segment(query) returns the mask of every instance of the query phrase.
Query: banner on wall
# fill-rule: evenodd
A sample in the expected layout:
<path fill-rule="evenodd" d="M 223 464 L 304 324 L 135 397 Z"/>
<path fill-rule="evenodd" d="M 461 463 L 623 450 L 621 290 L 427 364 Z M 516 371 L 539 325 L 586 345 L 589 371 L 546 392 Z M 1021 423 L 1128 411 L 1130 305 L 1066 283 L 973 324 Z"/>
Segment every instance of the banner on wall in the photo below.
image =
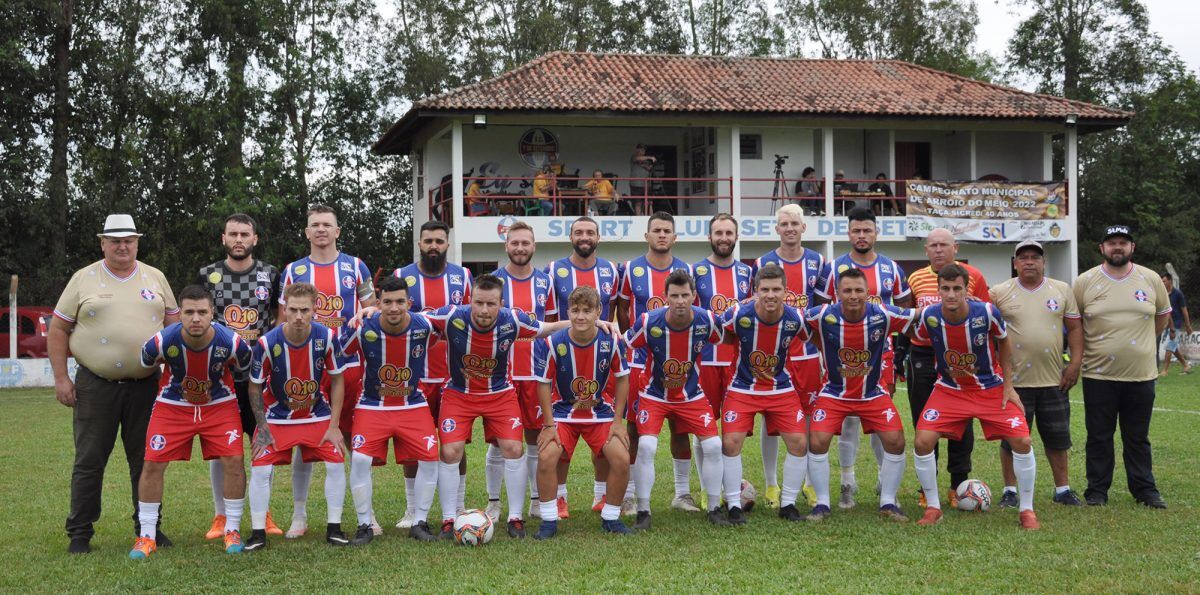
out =
<path fill-rule="evenodd" d="M 468 217 L 455 225 L 455 233 L 467 244 L 504 242 L 509 226 L 518 221 L 517 217 L 505 216 L 500 218 L 486 217 Z M 606 216 L 597 218 L 601 239 L 606 242 L 625 242 L 645 244 L 645 234 L 649 218 L 645 216 Z M 843 241 L 848 237 L 848 220 L 844 217 L 808 217 L 803 242 L 832 240 Z M 532 226 L 537 241 L 569 242 L 570 225 L 578 217 L 572 216 L 519 218 Z M 761 241 L 778 242 L 774 216 L 746 216 L 739 219 L 739 241 Z M 692 216 L 675 216 L 676 233 L 680 241 L 707 241 L 709 221 L 712 215 Z M 879 241 L 905 241 L 905 219 L 901 217 L 881 217 L 877 220 Z"/>
<path fill-rule="evenodd" d="M 1073 232 L 1065 223 L 1066 188 L 1064 183 L 1023 183 L 986 181 L 952 182 L 913 180 L 907 182 L 906 236 L 910 238 L 924 238 L 935 228 L 949 229 L 959 240 L 990 243 L 1019 242 L 1028 239 L 1043 241 L 1060 241 L 1069 239 Z"/>

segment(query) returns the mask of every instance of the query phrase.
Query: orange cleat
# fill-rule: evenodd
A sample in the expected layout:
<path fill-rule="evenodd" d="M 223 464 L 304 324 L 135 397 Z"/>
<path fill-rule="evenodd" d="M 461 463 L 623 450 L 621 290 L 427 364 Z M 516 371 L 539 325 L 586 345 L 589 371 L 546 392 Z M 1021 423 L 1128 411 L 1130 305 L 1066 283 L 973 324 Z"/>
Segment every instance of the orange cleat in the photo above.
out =
<path fill-rule="evenodd" d="M 268 511 L 266 518 L 266 533 L 269 535 L 283 535 L 283 530 L 278 527 L 274 522 L 270 511 Z"/>
<path fill-rule="evenodd" d="M 567 500 L 564 496 L 560 496 L 556 499 L 558 511 L 558 515 L 560 519 L 564 519 L 569 518 L 569 512 Z"/>
<path fill-rule="evenodd" d="M 949 488 L 947 494 L 947 505 L 952 508 L 957 508 L 958 502 L 958 498 L 956 490 L 953 488 Z"/>
<path fill-rule="evenodd" d="M 596 499 L 591 508 L 593 512 L 601 512 L 604 506 L 606 501 L 604 496 L 602 496 Z"/>
<path fill-rule="evenodd" d="M 141 560 L 146 559 L 157 551 L 155 539 L 147 537 L 138 537 L 132 549 L 129 553 L 129 558 L 133 560 Z"/>
<path fill-rule="evenodd" d="M 1021 529 L 1028 530 L 1037 530 L 1041 528 L 1041 526 L 1033 510 L 1024 510 L 1019 512 L 1019 525 Z"/>
<path fill-rule="evenodd" d="M 226 522 L 226 515 L 215 515 L 210 528 L 205 535 L 205 539 L 210 540 L 220 538 L 224 533 L 224 529 Z"/>
<path fill-rule="evenodd" d="M 224 540 L 225 552 L 228 554 L 235 554 L 243 552 L 243 543 L 239 532 L 235 530 L 231 530 L 224 533 Z"/>
<path fill-rule="evenodd" d="M 928 507 L 926 496 L 922 490 L 918 490 L 919 495 L 919 499 L 918 504 L 919 504 L 919 508 L 924 509 Z"/>
<path fill-rule="evenodd" d="M 937 508 L 928 507 L 925 510 L 923 517 L 917 521 L 917 525 L 922 526 L 929 526 L 937 524 L 942 520 L 942 511 Z"/>

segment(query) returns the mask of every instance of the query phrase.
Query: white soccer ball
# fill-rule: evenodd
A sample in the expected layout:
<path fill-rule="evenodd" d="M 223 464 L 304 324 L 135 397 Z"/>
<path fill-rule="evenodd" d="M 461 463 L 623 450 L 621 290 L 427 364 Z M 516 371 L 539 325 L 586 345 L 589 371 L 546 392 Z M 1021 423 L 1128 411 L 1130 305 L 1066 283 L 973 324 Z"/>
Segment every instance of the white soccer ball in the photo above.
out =
<path fill-rule="evenodd" d="M 971 511 L 986 512 L 990 507 L 992 498 L 990 489 L 984 481 L 975 479 L 969 479 L 962 482 L 956 489 L 956 494 L 958 498 L 957 507 L 961 510 L 971 512 Z"/>
<path fill-rule="evenodd" d="M 753 484 L 747 480 L 743 479 L 741 483 L 741 506 L 744 511 L 750 511 L 753 507 L 755 503 L 757 495 L 757 491 Z"/>
<path fill-rule="evenodd" d="M 454 537 L 459 544 L 471 546 L 481 546 L 491 541 L 493 536 L 494 524 L 488 515 L 483 511 L 476 509 L 465 510 L 454 519 Z"/>

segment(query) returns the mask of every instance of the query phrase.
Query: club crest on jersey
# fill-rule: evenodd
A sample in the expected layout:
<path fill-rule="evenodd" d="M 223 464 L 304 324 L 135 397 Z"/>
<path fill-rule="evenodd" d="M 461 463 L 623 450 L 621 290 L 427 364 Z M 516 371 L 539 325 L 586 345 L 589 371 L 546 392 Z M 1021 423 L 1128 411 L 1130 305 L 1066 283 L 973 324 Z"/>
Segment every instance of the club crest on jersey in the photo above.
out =
<path fill-rule="evenodd" d="M 366 341 L 370 342 L 374 342 L 378 340 L 378 335 L 375 331 L 371 330 L 366 330 L 363 335 Z"/>
<path fill-rule="evenodd" d="M 342 286 L 348 289 L 353 289 L 356 284 L 354 278 L 348 275 L 342 277 L 341 282 Z"/>
<path fill-rule="evenodd" d="M 467 324 L 460 318 L 455 318 L 452 322 L 453 326 L 460 330 L 465 330 Z"/>
<path fill-rule="evenodd" d="M 178 356 L 180 352 L 179 347 L 172 345 L 167 348 L 166 352 L 167 356 L 173 358 Z"/>
<path fill-rule="evenodd" d="M 569 275 L 569 271 L 568 271 L 564 268 L 557 268 L 556 271 L 557 276 L 561 278 L 565 278 Z"/>
<path fill-rule="evenodd" d="M 415 345 L 411 353 L 413 358 L 419 358 L 423 355 L 424 351 L 423 347 L 420 345 Z"/>
<path fill-rule="evenodd" d="M 697 275 L 705 275 L 709 272 L 707 266 L 701 265 L 696 267 L 695 271 Z"/>
<path fill-rule="evenodd" d="M 635 277 L 641 277 L 645 275 L 645 269 L 642 267 L 638 266 L 633 269 L 633 273 Z"/>
<path fill-rule="evenodd" d="M 883 281 L 883 285 L 886 290 L 890 291 L 893 289 L 894 283 L 891 278 L 885 278 Z M 884 274 L 888 274 L 888 270 L 884 269 Z"/>
<path fill-rule="evenodd" d="M 365 437 L 361 434 L 355 434 L 352 438 L 351 445 L 353 449 L 360 449 L 366 442 Z"/>
<path fill-rule="evenodd" d="M 986 336 L 982 334 L 978 334 L 973 338 L 973 342 L 978 346 L 983 346 L 986 340 Z"/>
<path fill-rule="evenodd" d="M 510 340 L 506 339 L 501 341 L 499 345 L 499 351 L 507 351 L 511 347 L 512 343 Z"/>
<path fill-rule="evenodd" d="M 601 285 L 604 295 L 610 295 L 612 292 L 612 285 L 610 282 L 606 282 Z"/>
<path fill-rule="evenodd" d="M 220 272 L 214 271 L 208 275 L 208 281 L 213 284 L 217 284 L 222 280 L 222 276 Z"/>
<path fill-rule="evenodd" d="M 657 338 L 663 336 L 663 332 L 662 328 L 654 326 L 656 327 L 651 327 L 650 332 L 649 330 L 650 335 Z"/>
<path fill-rule="evenodd" d="M 256 287 L 254 294 L 257 299 L 264 301 L 269 298 L 269 291 L 267 287 L 261 285 Z"/>
<path fill-rule="evenodd" d="M 1133 294 L 1135 298 L 1139 302 L 1146 302 L 1148 298 L 1146 293 L 1142 290 L 1138 289 Z M 146 299 L 151 299 L 150 297 Z"/>
<path fill-rule="evenodd" d="M 156 451 L 160 451 L 164 449 L 166 445 L 166 438 L 161 434 L 156 434 L 151 437 L 150 441 L 150 446 L 152 450 Z"/>
<path fill-rule="evenodd" d="M 926 409 L 922 414 L 922 418 L 926 421 L 932 422 L 938 420 L 940 417 L 940 412 L 935 409 Z"/>
<path fill-rule="evenodd" d="M 456 290 L 451 294 L 451 301 L 455 304 L 461 304 L 464 296 L 462 291 Z"/>
<path fill-rule="evenodd" d="M 218 360 L 224 360 L 228 358 L 230 354 L 228 348 L 224 347 L 216 347 L 213 351 L 213 357 Z"/>
<path fill-rule="evenodd" d="M 148 301 L 153 301 L 155 298 L 155 293 L 148 289 L 143 288 L 140 292 L 142 298 Z M 1141 301 L 1145 301 L 1143 298 Z"/>
<path fill-rule="evenodd" d="M 295 274 L 299 275 L 303 275 L 308 270 L 306 265 L 301 264 L 295 267 L 294 270 Z"/>
<path fill-rule="evenodd" d="M 813 411 L 812 417 L 814 421 L 819 422 L 823 421 L 826 417 L 826 411 L 823 409 L 817 409 Z"/>
<path fill-rule="evenodd" d="M 742 294 L 744 295 L 749 293 L 749 287 L 748 283 L 744 280 L 739 282 L 739 288 Z"/>
<path fill-rule="evenodd" d="M 456 428 L 456 421 L 452 418 L 445 418 L 441 423 L 441 430 L 446 433 L 453 432 Z"/>
<path fill-rule="evenodd" d="M 881 329 L 874 329 L 871 334 L 871 340 L 876 342 L 880 340 L 883 334 Z"/>
<path fill-rule="evenodd" d="M 723 415 L 723 420 L 727 423 L 731 423 L 736 421 L 738 416 L 737 412 L 732 410 L 727 410 Z"/>
<path fill-rule="evenodd" d="M 1045 305 L 1047 309 L 1052 312 L 1058 311 L 1060 307 L 1059 302 L 1052 298 L 1046 301 Z"/>

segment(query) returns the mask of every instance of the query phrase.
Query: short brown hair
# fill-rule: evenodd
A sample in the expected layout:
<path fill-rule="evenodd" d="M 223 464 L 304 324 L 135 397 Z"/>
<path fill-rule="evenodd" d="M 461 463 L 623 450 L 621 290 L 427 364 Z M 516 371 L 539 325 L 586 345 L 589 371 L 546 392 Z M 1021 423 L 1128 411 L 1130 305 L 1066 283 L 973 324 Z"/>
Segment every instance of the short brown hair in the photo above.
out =
<path fill-rule="evenodd" d="M 283 294 L 285 303 L 292 298 L 299 297 L 308 297 L 316 301 L 318 294 L 317 290 L 314 285 L 307 283 L 293 283 L 286 287 Z"/>
<path fill-rule="evenodd" d="M 589 286 L 578 286 L 568 295 L 568 309 L 573 306 L 588 307 L 595 309 L 600 309 L 600 296 L 596 289 Z"/>
<path fill-rule="evenodd" d="M 685 269 L 674 269 L 667 277 L 664 284 L 664 292 L 669 292 L 669 286 L 687 286 L 694 293 L 696 289 L 695 282 L 689 271 Z"/>
<path fill-rule="evenodd" d="M 528 224 L 522 221 L 516 221 L 508 227 L 506 234 L 506 238 L 514 232 L 524 230 L 531 232 L 531 236 L 534 235 L 534 229 Z"/>
<path fill-rule="evenodd" d="M 773 262 L 768 262 L 755 273 L 753 280 L 753 286 L 755 291 L 763 280 L 782 279 L 784 283 L 785 289 L 787 284 L 786 275 L 780 266 Z"/>
<path fill-rule="evenodd" d="M 961 265 L 952 262 L 941 268 L 938 272 L 938 281 L 953 281 L 957 279 L 964 279 L 964 283 L 969 283 L 969 276 L 967 272 Z"/>
<path fill-rule="evenodd" d="M 488 291 L 493 290 L 500 291 L 503 287 L 503 281 L 497 276 L 490 274 L 483 274 L 476 278 L 475 279 L 472 289 L 472 293 L 480 291 Z"/>
<path fill-rule="evenodd" d="M 310 206 L 306 214 L 306 218 L 310 217 L 314 214 L 332 214 L 337 220 L 337 214 L 333 208 L 323 204 L 318 203 Z"/>
<path fill-rule="evenodd" d="M 225 220 L 222 228 L 223 232 L 227 225 L 231 222 L 248 225 L 252 227 L 253 232 L 258 236 L 259 228 L 256 221 L 250 216 L 244 213 L 239 213 L 230 214 Z"/>
<path fill-rule="evenodd" d="M 596 226 L 598 231 L 599 227 L 597 221 L 590 217 L 585 215 L 579 217 L 572 222 L 569 228 L 568 233 L 572 233 L 576 224 L 581 223 L 590 223 Z"/>
<path fill-rule="evenodd" d="M 718 213 L 712 217 L 709 222 L 709 233 L 711 236 L 713 226 L 720 221 L 729 221 L 733 223 L 735 234 L 738 234 L 738 222 L 733 216 L 728 213 Z"/>

